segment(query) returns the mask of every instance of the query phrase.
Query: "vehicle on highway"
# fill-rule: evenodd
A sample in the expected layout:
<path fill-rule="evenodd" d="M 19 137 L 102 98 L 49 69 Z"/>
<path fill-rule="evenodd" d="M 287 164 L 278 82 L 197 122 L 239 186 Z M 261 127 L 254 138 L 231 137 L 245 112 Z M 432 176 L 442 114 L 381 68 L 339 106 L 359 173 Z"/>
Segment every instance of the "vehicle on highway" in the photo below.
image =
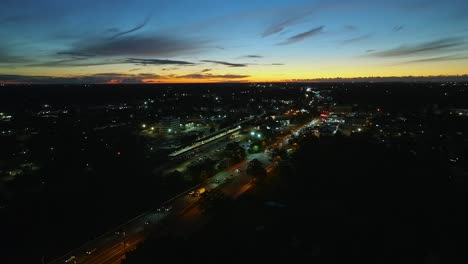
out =
<path fill-rule="evenodd" d="M 158 208 L 157 209 L 158 212 L 167 212 L 171 210 L 172 208 L 172 206 L 165 206 L 163 205 Z"/>
<path fill-rule="evenodd" d="M 205 192 L 206 192 L 206 190 L 203 186 L 202 188 L 197 189 L 194 194 L 194 196 L 198 197 L 199 196 Z"/>
<path fill-rule="evenodd" d="M 238 167 L 235 171 L 236 173 L 240 173 L 241 171 Z"/>
<path fill-rule="evenodd" d="M 213 182 L 218 183 L 220 183 L 220 181 L 221 180 L 217 179 Z"/>
<path fill-rule="evenodd" d="M 144 225 L 145 224 L 146 225 L 150 225 L 151 223 L 151 221 L 145 221 Z"/>
<path fill-rule="evenodd" d="M 195 192 L 195 190 L 194 192 L 193 190 L 189 192 L 188 195 L 192 195 L 193 196 Z"/>
<path fill-rule="evenodd" d="M 66 260 L 63 262 L 67 263 L 71 263 L 73 261 L 77 262 L 76 261 L 76 257 L 75 256 L 71 256 Z"/>
<path fill-rule="evenodd" d="M 91 249 L 87 251 L 86 250 L 86 254 L 90 255 L 97 250 L 95 249 L 97 248 L 92 248 L 94 249 Z"/>

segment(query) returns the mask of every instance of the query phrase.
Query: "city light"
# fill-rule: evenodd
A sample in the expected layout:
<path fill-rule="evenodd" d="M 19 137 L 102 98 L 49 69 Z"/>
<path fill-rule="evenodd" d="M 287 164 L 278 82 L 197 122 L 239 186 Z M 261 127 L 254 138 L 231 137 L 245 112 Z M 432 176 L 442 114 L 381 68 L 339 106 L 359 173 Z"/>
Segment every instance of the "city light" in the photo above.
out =
<path fill-rule="evenodd" d="M 142 128 L 146 128 L 146 124 L 144 124 L 143 123 Z"/>
<path fill-rule="evenodd" d="M 251 132 L 250 133 L 251 136 L 255 136 L 255 132 L 253 131 Z"/>

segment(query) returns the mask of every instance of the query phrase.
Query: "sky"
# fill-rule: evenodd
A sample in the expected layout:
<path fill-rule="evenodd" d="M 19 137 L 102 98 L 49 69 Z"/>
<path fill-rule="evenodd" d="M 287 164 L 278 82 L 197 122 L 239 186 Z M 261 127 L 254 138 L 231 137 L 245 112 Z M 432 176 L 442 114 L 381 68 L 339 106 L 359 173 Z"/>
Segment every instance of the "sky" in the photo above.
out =
<path fill-rule="evenodd" d="M 274 0 L 130 0 L 1 0 L 0 8 L 0 83 L 141 83 L 206 82 L 245 82 L 307 80 L 342 77 L 411 76 L 460 75 L 468 73 L 468 2 L 464 0 L 341 0 L 290 0 L 286 1 Z"/>

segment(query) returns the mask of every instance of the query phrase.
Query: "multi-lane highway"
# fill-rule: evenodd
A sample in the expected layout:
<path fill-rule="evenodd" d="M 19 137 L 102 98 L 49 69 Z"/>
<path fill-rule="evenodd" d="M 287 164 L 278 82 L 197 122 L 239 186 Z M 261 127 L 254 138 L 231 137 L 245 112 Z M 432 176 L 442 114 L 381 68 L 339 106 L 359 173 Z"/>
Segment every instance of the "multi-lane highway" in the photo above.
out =
<path fill-rule="evenodd" d="M 124 224 L 112 231 L 105 234 L 81 247 L 70 252 L 64 256 L 53 261 L 49 264 L 69 263 L 82 264 L 113 264 L 120 263 L 126 252 L 134 248 L 146 238 L 150 233 L 154 234 L 170 232 L 176 235 L 183 236 L 187 236 L 205 223 L 207 216 L 203 214 L 199 203 L 199 198 L 188 194 L 190 190 L 187 191 L 166 202 L 159 208 L 146 212 Z M 246 173 L 246 169 L 249 161 L 253 159 L 259 159 L 270 173 L 277 164 L 274 162 L 270 162 L 267 153 L 250 154 L 244 161 L 216 174 L 216 175 L 196 188 L 198 188 L 202 186 L 209 190 L 218 189 L 231 198 L 236 199 L 241 195 L 253 187 L 251 179 Z M 288 145 L 288 140 L 292 134 L 300 133 L 306 127 L 313 125 L 315 121 L 299 127 L 293 130 L 289 133 L 271 144 L 276 145 L 281 144 L 283 147 Z"/>

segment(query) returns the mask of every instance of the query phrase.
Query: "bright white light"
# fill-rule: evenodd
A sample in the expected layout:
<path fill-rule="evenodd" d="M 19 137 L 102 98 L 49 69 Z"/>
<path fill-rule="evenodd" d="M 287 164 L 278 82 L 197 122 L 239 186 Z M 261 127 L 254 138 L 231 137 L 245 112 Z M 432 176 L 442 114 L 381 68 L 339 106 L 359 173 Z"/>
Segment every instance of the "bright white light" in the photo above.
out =
<path fill-rule="evenodd" d="M 146 124 L 144 124 L 143 123 L 142 128 L 146 128 Z"/>
<path fill-rule="evenodd" d="M 249 134 L 252 136 L 256 135 L 255 134 L 255 132 L 253 131 Z"/>

